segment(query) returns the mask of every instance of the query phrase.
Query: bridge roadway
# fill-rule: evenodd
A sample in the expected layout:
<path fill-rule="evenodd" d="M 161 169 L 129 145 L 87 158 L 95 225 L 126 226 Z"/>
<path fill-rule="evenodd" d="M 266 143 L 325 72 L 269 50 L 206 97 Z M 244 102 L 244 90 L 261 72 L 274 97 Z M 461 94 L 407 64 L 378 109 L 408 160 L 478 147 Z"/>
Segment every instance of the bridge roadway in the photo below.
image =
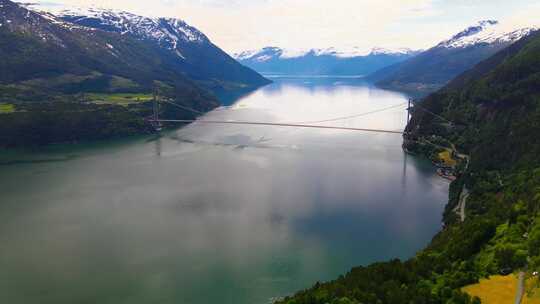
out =
<path fill-rule="evenodd" d="M 155 120 L 148 120 L 151 122 L 165 122 L 188 123 L 192 123 L 221 124 L 246 125 L 276 126 L 281 127 L 313 128 L 322 129 L 329 129 L 342 130 L 355 131 L 370 132 L 381 133 L 400 134 L 404 134 L 404 131 L 400 131 L 377 129 L 361 128 L 343 127 L 331 126 L 311 125 L 307 124 L 287 123 L 256 122 L 244 121 L 228 121 L 208 120 L 204 119 L 198 120 L 185 120 L 163 119 L 159 119 Z"/>

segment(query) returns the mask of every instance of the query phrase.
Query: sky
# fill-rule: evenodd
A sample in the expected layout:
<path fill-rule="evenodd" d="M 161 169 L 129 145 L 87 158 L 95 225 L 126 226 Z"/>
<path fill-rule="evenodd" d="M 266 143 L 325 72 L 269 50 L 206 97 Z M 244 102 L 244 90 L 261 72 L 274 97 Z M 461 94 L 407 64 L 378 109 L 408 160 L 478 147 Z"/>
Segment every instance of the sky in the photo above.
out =
<path fill-rule="evenodd" d="M 182 19 L 202 31 L 216 44 L 230 53 L 261 48 L 267 46 L 276 46 L 295 50 L 302 49 L 334 47 L 338 49 L 348 49 L 355 47 L 365 50 L 375 47 L 396 48 L 426 49 L 470 26 L 481 20 L 492 19 L 497 20 L 511 28 L 535 25 L 540 26 L 540 0 L 387 0 L 191 0 L 33 0 L 42 3 L 52 2 L 72 5 L 93 6 L 118 9 L 153 17 L 173 17 Z"/>

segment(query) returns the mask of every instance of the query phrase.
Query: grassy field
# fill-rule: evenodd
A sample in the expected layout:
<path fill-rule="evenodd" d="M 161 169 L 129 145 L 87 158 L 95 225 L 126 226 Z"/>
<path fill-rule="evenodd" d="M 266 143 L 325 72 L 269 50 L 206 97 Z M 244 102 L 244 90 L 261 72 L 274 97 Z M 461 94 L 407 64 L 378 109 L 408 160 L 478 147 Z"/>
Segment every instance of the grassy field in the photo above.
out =
<path fill-rule="evenodd" d="M 489 279 L 481 279 L 479 283 L 462 288 L 462 290 L 472 296 L 476 296 L 480 298 L 483 304 L 503 304 L 513 303 L 516 295 L 518 281 L 516 275 L 512 274 L 513 275 L 503 276 L 498 275 L 489 277 Z"/>
<path fill-rule="evenodd" d="M 5 103 L 0 103 L 0 114 L 6 114 L 15 112 L 15 106 L 13 104 Z"/>
<path fill-rule="evenodd" d="M 116 93 L 112 94 L 100 93 L 90 93 L 86 95 L 87 99 L 92 102 L 98 104 L 113 104 L 125 106 L 136 103 L 150 101 L 154 97 L 150 94 L 130 93 Z"/>
<path fill-rule="evenodd" d="M 445 165 L 454 167 L 457 163 L 455 159 L 453 159 L 450 151 L 443 151 L 438 154 L 438 157 Z"/>
<path fill-rule="evenodd" d="M 528 280 L 527 279 L 526 289 L 526 293 L 523 299 L 522 300 L 522 304 L 540 304 L 540 283 L 538 279 L 539 278 L 532 278 Z"/>
<path fill-rule="evenodd" d="M 113 76 L 111 80 L 110 85 L 111 89 L 117 90 L 126 89 L 133 89 L 138 87 L 139 85 L 131 80 L 121 77 L 117 76 Z"/>

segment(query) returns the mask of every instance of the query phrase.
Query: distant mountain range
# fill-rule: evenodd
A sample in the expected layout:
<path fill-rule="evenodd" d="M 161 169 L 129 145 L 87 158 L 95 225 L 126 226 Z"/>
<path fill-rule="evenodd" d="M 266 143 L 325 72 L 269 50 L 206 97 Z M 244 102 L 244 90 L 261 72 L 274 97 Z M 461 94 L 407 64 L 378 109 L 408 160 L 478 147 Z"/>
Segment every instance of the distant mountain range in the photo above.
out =
<path fill-rule="evenodd" d="M 345 75 L 349 76 L 366 75 L 393 64 L 401 62 L 414 56 L 420 52 L 407 49 L 391 50 L 379 48 L 375 48 L 369 51 L 363 51 L 357 48 L 353 48 L 349 50 L 341 50 L 333 48 L 324 49 L 294 50 L 283 49 L 278 47 L 266 47 L 262 49 L 242 52 L 233 55 L 239 62 L 263 74 L 315 75 Z"/>
<path fill-rule="evenodd" d="M 385 68 L 371 74 L 367 77 L 382 87 L 409 92 L 424 94 L 432 92 L 442 87 L 453 78 L 472 67 L 481 61 L 493 55 L 499 51 L 533 32 L 535 28 L 508 29 L 494 20 L 480 21 L 477 25 L 469 27 L 461 32 L 412 58 Z"/>
<path fill-rule="evenodd" d="M 253 89 L 270 82 L 254 71 L 240 64 L 212 43 L 204 34 L 178 19 L 146 18 L 128 13 L 94 9 L 82 10 L 63 10 L 53 13 L 40 6 L 18 4 L 8 0 L 0 0 L 0 105 L 10 111 L 2 111 L 0 146 L 6 146 L 33 143 L 43 143 L 97 139 L 146 132 L 149 126 L 142 118 L 148 115 L 151 108 L 148 103 L 154 90 L 158 88 L 161 95 L 182 105 L 204 112 L 219 106 L 219 102 L 213 93 Z M 170 117 L 193 117 L 193 113 L 163 106 L 162 111 L 168 113 Z"/>

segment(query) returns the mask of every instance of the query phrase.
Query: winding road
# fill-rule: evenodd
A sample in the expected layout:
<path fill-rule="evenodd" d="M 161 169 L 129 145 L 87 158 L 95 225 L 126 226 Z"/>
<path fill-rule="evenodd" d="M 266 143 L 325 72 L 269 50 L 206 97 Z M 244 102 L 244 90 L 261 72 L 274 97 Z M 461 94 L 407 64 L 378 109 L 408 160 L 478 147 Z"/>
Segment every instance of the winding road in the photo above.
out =
<path fill-rule="evenodd" d="M 524 271 L 520 271 L 518 277 L 518 285 L 516 293 L 515 302 L 515 304 L 520 304 L 522 300 L 524 293 L 524 289 L 525 289 L 524 285 L 525 273 Z"/>
<path fill-rule="evenodd" d="M 466 203 L 468 198 L 470 194 L 465 185 L 460 195 L 460 198 L 458 206 L 456 211 L 458 211 L 460 216 L 461 222 L 464 222 L 466 218 L 465 210 L 466 208 Z"/>

